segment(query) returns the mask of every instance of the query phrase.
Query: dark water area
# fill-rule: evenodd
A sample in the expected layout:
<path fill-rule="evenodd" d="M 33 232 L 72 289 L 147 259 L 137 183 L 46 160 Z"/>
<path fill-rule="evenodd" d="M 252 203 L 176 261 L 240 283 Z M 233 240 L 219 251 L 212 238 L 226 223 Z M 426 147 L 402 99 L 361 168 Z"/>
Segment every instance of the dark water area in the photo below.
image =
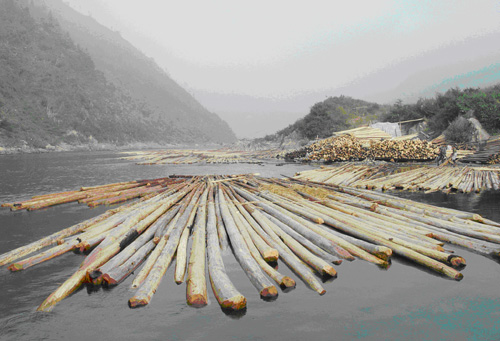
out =
<path fill-rule="evenodd" d="M 174 266 L 169 268 L 150 304 L 140 309 L 128 309 L 127 300 L 135 294 L 129 288 L 133 278 L 129 278 L 113 289 L 90 292 L 83 288 L 61 302 L 49 313 L 35 312 L 38 305 L 78 268 L 84 256 L 70 253 L 18 273 L 11 273 L 4 267 L 0 268 L 0 340 L 259 340 L 349 340 L 354 339 L 377 340 L 500 340 L 500 297 L 498 287 L 500 279 L 500 263 L 455 246 L 446 246 L 466 259 L 468 265 L 463 271 L 464 279 L 459 282 L 449 280 L 399 258 L 395 258 L 387 271 L 359 259 L 336 266 L 338 278 L 323 284 L 328 293 L 321 296 L 308 288 L 280 261 L 279 268 L 282 273 L 297 279 L 297 287 L 288 293 L 280 292 L 278 299 L 272 302 L 263 301 L 230 252 L 224 256 L 225 266 L 234 284 L 247 299 L 247 311 L 239 316 L 226 315 L 220 308 L 209 286 L 209 305 L 199 309 L 186 306 L 186 284 L 176 285 L 173 279 Z M 312 166 L 288 164 L 279 167 L 272 163 L 262 165 L 173 165 L 139 166 L 130 161 L 118 160 L 120 154 L 109 152 L 72 153 L 0 156 L 0 203 L 26 199 L 33 195 L 70 190 L 82 187 L 131 180 L 161 177 L 173 174 L 226 174 L 259 173 L 263 176 L 291 175 Z M 67 204 L 33 212 L 10 212 L 7 208 L 0 209 L 0 254 L 101 213 L 109 208 L 90 209 L 80 204 Z M 495 221 L 500 221 L 500 195 L 491 193 L 460 195 L 398 193 L 398 195 L 429 203 L 478 213 Z"/>

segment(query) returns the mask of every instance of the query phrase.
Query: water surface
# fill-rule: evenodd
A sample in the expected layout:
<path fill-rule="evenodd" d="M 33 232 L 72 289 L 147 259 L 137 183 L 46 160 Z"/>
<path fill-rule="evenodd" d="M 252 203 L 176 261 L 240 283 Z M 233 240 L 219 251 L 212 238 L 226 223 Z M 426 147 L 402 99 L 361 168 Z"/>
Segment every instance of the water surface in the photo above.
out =
<path fill-rule="evenodd" d="M 321 296 L 309 289 L 284 265 L 280 263 L 280 271 L 297 279 L 297 288 L 287 293 L 280 292 L 279 298 L 273 302 L 262 301 L 230 252 L 223 257 L 230 277 L 248 301 L 247 311 L 240 316 L 228 316 L 222 312 L 209 288 L 209 306 L 199 309 L 187 306 L 185 302 L 185 285 L 175 285 L 171 266 L 148 307 L 132 310 L 128 308 L 127 301 L 135 293 L 129 290 L 131 277 L 112 290 L 92 292 L 82 289 L 58 304 L 51 313 L 38 313 L 34 311 L 42 301 L 76 270 L 84 257 L 71 253 L 18 273 L 10 273 L 5 267 L 0 269 L 0 340 L 7 340 L 231 340 L 346 340 L 355 339 L 378 340 L 393 339 L 500 340 L 500 301 L 498 290 L 500 267 L 498 262 L 453 246 L 448 246 L 466 259 L 468 266 L 463 270 L 464 278 L 460 283 L 446 279 L 396 257 L 389 270 L 382 270 L 371 264 L 358 260 L 337 266 L 339 278 L 324 284 L 327 294 Z M 80 187 L 122 181 L 162 177 L 172 174 L 236 174 L 257 172 L 264 176 L 292 175 L 297 171 L 311 168 L 304 165 L 286 165 L 279 167 L 273 163 L 264 165 L 172 165 L 138 166 L 132 162 L 117 159 L 118 154 L 109 152 L 72 153 L 0 156 L 0 203 L 28 198 L 32 195 L 76 189 Z M 108 208 L 88 209 L 85 205 L 68 204 L 32 212 L 11 212 L 7 209 L 0 209 L 0 254 L 103 212 Z M 466 195 L 418 194 L 401 193 L 408 198 L 479 213 L 500 222 L 499 194 Z"/>

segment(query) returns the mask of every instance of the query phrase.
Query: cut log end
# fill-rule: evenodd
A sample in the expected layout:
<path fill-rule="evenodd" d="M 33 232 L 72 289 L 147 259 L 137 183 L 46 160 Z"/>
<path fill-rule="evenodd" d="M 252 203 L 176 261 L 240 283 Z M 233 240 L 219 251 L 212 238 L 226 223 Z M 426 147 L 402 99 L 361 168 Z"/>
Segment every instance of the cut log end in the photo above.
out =
<path fill-rule="evenodd" d="M 272 285 L 261 290 L 260 293 L 261 298 L 266 299 L 273 299 L 277 298 L 278 294 L 278 292 L 277 288 L 273 285 Z"/>
<path fill-rule="evenodd" d="M 235 296 L 230 298 L 226 300 L 225 300 L 221 303 L 221 307 L 224 309 L 232 310 L 233 311 L 237 311 L 246 308 L 246 302 L 247 304 L 246 298 L 242 295 L 237 295 Z"/>
<path fill-rule="evenodd" d="M 393 253 L 392 249 L 385 247 L 379 247 L 379 252 L 376 252 L 374 255 L 379 258 L 386 262 L 391 258 Z"/>
<path fill-rule="evenodd" d="M 451 267 L 461 269 L 465 268 L 466 264 L 466 263 L 465 259 L 459 256 L 451 255 L 448 258 L 448 262 L 453 266 Z"/>
<path fill-rule="evenodd" d="M 274 249 L 266 251 L 265 251 L 263 255 L 264 260 L 269 263 L 277 262 L 279 255 L 278 251 Z"/>
<path fill-rule="evenodd" d="M 337 277 L 337 273 L 335 269 L 332 267 L 328 265 L 326 266 L 324 266 L 322 270 L 322 276 L 326 276 L 328 277 L 335 278 Z"/>
<path fill-rule="evenodd" d="M 191 306 L 196 308 L 200 308 L 205 306 L 208 304 L 207 299 L 208 298 L 204 295 L 198 294 L 192 294 L 194 295 L 189 295 L 189 297 L 187 299 L 187 304 Z"/>
<path fill-rule="evenodd" d="M 23 268 L 22 264 L 16 263 L 14 263 L 8 266 L 8 270 L 10 270 L 12 272 L 23 270 Z"/>
<path fill-rule="evenodd" d="M 100 277 L 101 281 L 101 283 L 106 283 L 106 286 L 110 287 L 118 285 L 118 281 L 113 278 L 108 274 L 105 274 Z"/>
<path fill-rule="evenodd" d="M 295 280 L 287 276 L 284 276 L 282 279 L 281 284 L 280 282 L 280 287 L 283 289 L 295 288 L 296 284 Z"/>
<path fill-rule="evenodd" d="M 83 253 L 87 251 L 91 248 L 90 244 L 86 242 L 81 242 L 75 246 L 75 251 L 79 253 Z"/>
<path fill-rule="evenodd" d="M 144 298 L 133 297 L 129 299 L 128 304 L 131 309 L 142 307 L 147 305 L 149 302 L 148 300 Z"/>

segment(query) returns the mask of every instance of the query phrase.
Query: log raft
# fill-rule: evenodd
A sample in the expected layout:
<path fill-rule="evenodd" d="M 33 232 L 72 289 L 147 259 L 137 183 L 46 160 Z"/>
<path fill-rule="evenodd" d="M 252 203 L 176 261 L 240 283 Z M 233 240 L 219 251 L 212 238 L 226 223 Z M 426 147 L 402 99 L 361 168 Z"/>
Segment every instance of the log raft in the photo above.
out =
<path fill-rule="evenodd" d="M 22 271 L 72 250 L 81 251 L 94 247 L 73 274 L 38 307 L 39 311 L 51 311 L 58 302 L 71 294 L 83 284 L 115 286 L 130 278 L 135 293 L 128 302 L 131 309 L 149 304 L 176 253 L 180 264 L 187 264 L 186 303 L 197 308 L 207 305 L 207 279 L 221 308 L 234 311 L 246 308 L 246 299 L 234 286 L 225 272 L 222 256 L 223 249 L 230 250 L 264 300 L 277 299 L 278 291 L 272 280 L 286 292 L 297 284 L 294 279 L 283 275 L 269 264 L 283 262 L 313 290 L 322 295 L 326 292 L 320 281 L 323 276 L 336 277 L 338 272 L 332 265 L 356 259 L 388 268 L 393 254 L 455 280 L 463 278 L 461 271 L 466 265 L 465 259 L 450 251 L 449 244 L 462 246 L 487 257 L 500 257 L 500 224 L 475 214 L 414 202 L 371 190 L 348 186 L 350 179 L 363 180 L 364 170 L 358 170 L 355 175 L 328 174 L 323 168 L 311 181 L 303 178 L 268 179 L 253 175 L 192 177 L 182 176 L 89 187 L 35 197 L 31 203 L 17 206 L 27 208 L 57 202 L 91 193 L 97 202 L 109 198 L 120 197 L 120 193 L 144 187 L 148 193 L 140 197 L 125 196 L 131 201 L 92 218 L 0 256 L 0 263 L 13 271 Z M 185 251 L 185 261 L 180 260 L 181 249 Z M 329 183 L 332 178 L 343 179 L 337 183 Z M 131 272 L 143 265 L 134 277 Z M 222 240 L 227 235 L 231 247 Z M 208 267 L 209 280 L 204 276 Z"/>

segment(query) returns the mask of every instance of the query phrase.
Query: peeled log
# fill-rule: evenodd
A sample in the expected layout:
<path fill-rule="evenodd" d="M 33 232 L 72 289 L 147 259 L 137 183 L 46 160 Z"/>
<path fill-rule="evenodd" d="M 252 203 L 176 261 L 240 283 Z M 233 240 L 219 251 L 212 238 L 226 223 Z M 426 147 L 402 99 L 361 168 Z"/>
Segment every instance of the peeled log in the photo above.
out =
<path fill-rule="evenodd" d="M 196 307 L 201 307 L 207 305 L 208 301 L 205 272 L 206 268 L 205 264 L 206 258 L 206 223 L 207 217 L 206 206 L 208 193 L 208 189 L 207 187 L 201 197 L 193 230 L 191 253 L 189 259 L 186 292 L 187 300 L 187 304 Z"/>
<path fill-rule="evenodd" d="M 213 292 L 221 308 L 237 311 L 246 308 L 246 298 L 236 289 L 227 275 L 222 258 L 216 224 L 216 210 L 213 198 L 213 190 L 210 188 L 208 204 L 207 229 L 207 243 L 208 265 L 208 271 Z"/>
<path fill-rule="evenodd" d="M 239 233 L 234 221 L 229 211 L 229 210 L 219 187 L 219 197 L 222 216 L 235 256 L 248 277 L 254 286 L 259 290 L 261 297 L 266 298 L 274 298 L 278 296 L 278 292 L 276 288 L 264 274 L 259 266 L 250 253 L 242 237 Z"/>

